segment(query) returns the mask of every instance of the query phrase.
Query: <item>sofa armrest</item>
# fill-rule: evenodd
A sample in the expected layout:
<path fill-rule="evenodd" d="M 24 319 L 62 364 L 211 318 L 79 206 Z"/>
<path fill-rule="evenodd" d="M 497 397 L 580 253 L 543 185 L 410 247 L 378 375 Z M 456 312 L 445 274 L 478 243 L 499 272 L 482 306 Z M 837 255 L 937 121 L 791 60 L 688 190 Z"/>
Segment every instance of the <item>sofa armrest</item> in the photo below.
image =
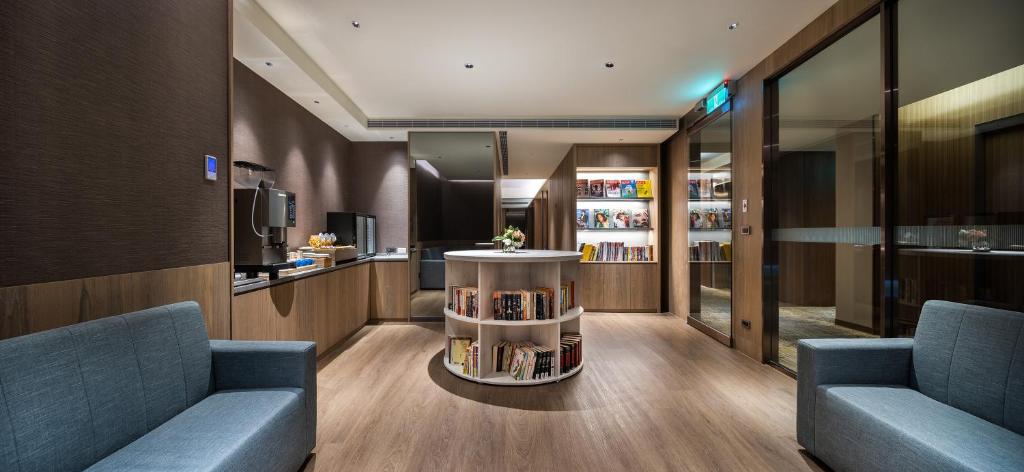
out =
<path fill-rule="evenodd" d="M 798 443 L 814 455 L 814 421 L 817 386 L 833 384 L 900 385 L 909 386 L 912 361 L 913 338 L 887 338 L 883 339 L 807 339 L 798 341 L 797 433 Z"/>
<path fill-rule="evenodd" d="M 316 344 L 312 342 L 296 341 L 240 341 L 210 340 L 212 355 L 212 368 L 215 390 L 273 388 L 303 388 L 305 395 L 308 445 L 311 451 L 315 445 L 317 406 L 316 367 Z"/>

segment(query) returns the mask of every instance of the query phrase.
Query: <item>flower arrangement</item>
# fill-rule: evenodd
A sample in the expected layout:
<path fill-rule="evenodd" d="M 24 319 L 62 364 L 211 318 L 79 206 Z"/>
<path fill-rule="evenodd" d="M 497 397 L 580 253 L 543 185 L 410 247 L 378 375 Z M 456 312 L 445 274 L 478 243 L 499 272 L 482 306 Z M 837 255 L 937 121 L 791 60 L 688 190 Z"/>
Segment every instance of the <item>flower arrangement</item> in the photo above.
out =
<path fill-rule="evenodd" d="M 970 243 L 972 247 L 972 251 L 979 252 L 990 252 L 991 247 L 987 239 L 988 236 L 986 231 L 978 229 L 961 229 L 959 232 L 960 237 L 964 239 Z"/>
<path fill-rule="evenodd" d="M 491 241 L 502 244 L 503 252 L 511 253 L 524 246 L 526 241 L 526 236 L 519 228 L 512 226 L 508 226 L 503 233 L 496 236 Z"/>

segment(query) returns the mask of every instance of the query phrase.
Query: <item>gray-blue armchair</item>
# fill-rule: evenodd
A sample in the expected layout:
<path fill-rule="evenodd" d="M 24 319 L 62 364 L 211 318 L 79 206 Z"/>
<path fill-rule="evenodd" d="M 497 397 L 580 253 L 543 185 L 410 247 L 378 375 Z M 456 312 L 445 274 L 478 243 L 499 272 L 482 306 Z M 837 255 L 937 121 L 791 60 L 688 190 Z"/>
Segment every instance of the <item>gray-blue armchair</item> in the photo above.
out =
<path fill-rule="evenodd" d="M 209 341 L 198 304 L 185 302 L 0 341 L 0 471 L 139 471 L 144 470 L 297 471 L 315 445 L 316 417 L 315 343 L 303 342 Z"/>
<path fill-rule="evenodd" d="M 914 339 L 833 339 L 801 340 L 798 345 L 798 392 L 797 441 L 808 451 L 837 471 L 1024 471 L 1024 361 L 1024 317 L 1021 313 L 940 301 L 929 301 L 924 305 Z"/>

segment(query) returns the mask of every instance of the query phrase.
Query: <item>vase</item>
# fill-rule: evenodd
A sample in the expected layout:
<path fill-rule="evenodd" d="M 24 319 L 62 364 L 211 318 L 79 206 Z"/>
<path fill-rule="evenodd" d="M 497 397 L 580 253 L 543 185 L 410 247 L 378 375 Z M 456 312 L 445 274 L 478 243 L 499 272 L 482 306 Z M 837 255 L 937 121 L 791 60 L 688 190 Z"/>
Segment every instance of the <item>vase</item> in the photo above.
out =
<path fill-rule="evenodd" d="M 980 238 L 972 242 L 972 252 L 991 252 L 991 246 L 986 238 Z"/>
<path fill-rule="evenodd" d="M 514 253 L 516 252 L 516 248 L 514 244 L 510 244 L 506 245 L 503 244 L 502 252 L 505 253 Z"/>

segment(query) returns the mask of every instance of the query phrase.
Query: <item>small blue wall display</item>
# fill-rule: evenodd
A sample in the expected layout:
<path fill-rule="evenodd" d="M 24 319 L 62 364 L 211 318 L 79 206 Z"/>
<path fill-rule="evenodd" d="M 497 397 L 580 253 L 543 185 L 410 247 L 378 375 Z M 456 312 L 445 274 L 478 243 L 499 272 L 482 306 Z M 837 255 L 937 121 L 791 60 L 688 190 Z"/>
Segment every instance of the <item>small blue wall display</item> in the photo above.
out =
<path fill-rule="evenodd" d="M 217 180 L 217 159 L 215 156 L 207 155 L 205 157 L 205 176 L 206 180 L 214 181 Z"/>

